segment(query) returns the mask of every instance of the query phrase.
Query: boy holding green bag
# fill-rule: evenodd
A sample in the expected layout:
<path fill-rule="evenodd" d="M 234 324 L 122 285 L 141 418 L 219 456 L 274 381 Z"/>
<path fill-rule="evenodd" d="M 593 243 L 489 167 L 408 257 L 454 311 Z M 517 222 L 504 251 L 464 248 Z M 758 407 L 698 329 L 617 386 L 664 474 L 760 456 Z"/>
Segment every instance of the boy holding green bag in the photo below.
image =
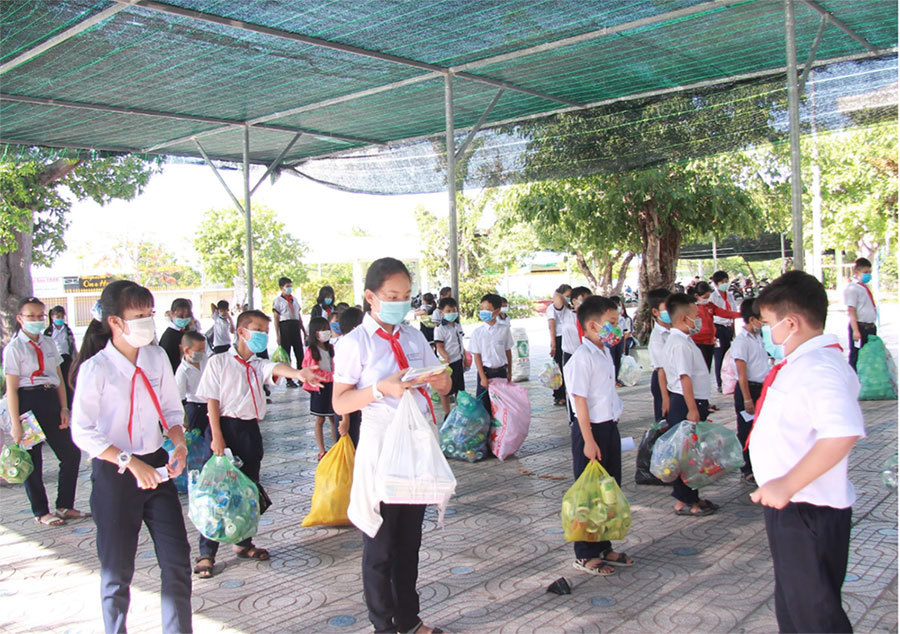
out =
<path fill-rule="evenodd" d="M 574 478 L 578 479 L 591 460 L 598 460 L 617 483 L 621 483 L 621 442 L 618 427 L 618 420 L 623 410 L 623 404 L 615 389 L 615 371 L 611 350 L 617 346 L 623 335 L 617 326 L 619 309 L 611 299 L 591 295 L 578 307 L 577 318 L 584 335 L 583 341 L 563 369 L 568 399 L 577 419 L 577 425 L 572 425 L 571 434 Z M 574 542 L 575 556 L 574 567 L 586 573 L 604 576 L 615 574 L 614 566 L 632 566 L 634 561 L 625 554 L 614 551 L 609 541 Z"/>

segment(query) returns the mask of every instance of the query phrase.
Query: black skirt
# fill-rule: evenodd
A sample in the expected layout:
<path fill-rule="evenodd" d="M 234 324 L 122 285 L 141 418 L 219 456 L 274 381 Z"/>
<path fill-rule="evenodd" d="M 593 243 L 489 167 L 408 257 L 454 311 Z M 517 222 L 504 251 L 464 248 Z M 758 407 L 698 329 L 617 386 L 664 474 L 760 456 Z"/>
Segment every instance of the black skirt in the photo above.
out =
<path fill-rule="evenodd" d="M 310 392 L 310 414 L 317 416 L 330 416 L 334 415 L 332 403 L 333 383 L 323 383 L 318 391 Z"/>

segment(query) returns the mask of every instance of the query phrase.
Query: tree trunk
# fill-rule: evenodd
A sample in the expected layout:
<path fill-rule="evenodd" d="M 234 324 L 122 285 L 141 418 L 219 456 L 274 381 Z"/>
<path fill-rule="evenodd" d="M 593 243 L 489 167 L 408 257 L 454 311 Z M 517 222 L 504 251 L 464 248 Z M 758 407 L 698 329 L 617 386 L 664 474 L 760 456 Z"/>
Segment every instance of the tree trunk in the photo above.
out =
<path fill-rule="evenodd" d="M 673 289 L 683 233 L 676 227 L 677 217 L 671 216 L 662 222 L 652 199 L 644 203 L 638 214 L 642 241 L 642 258 L 639 277 L 641 302 L 634 321 L 636 337 L 641 341 L 646 341 L 646 335 L 652 326 L 652 319 L 646 298 L 650 290 L 658 288 Z"/>
<path fill-rule="evenodd" d="M 581 271 L 585 276 L 593 292 L 597 292 L 598 282 L 595 276 L 587 262 L 583 254 L 580 250 L 576 250 L 575 255 L 577 263 Z"/>
<path fill-rule="evenodd" d="M 635 253 L 631 251 L 627 251 L 624 260 L 620 266 L 615 287 L 612 294 L 615 295 L 622 296 L 622 291 L 625 279 L 630 264 L 635 257 Z"/>
<path fill-rule="evenodd" d="M 756 283 L 757 285 L 757 278 L 753 269 L 750 263 L 745 256 L 741 256 L 744 261 L 750 273 L 751 278 L 755 286 Z"/>
<path fill-rule="evenodd" d="M 0 255 L 0 346 L 5 347 L 12 337 L 16 330 L 16 319 L 19 301 L 33 294 L 33 285 L 31 272 L 33 236 L 32 232 L 16 232 L 16 250 Z"/>

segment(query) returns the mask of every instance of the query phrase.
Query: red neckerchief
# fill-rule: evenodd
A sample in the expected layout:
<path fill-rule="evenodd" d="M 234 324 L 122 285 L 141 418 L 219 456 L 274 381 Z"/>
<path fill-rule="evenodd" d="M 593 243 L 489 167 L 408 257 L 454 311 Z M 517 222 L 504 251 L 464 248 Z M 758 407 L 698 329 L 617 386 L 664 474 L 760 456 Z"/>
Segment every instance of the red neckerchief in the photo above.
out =
<path fill-rule="evenodd" d="M 578 334 L 579 340 L 580 343 L 584 342 L 583 341 L 584 332 L 578 319 L 576 319 L 576 329 Z"/>
<path fill-rule="evenodd" d="M 876 305 L 873 294 L 866 284 L 860 281 L 857 282 L 866 290 L 874 309 Z"/>
<path fill-rule="evenodd" d="M 784 359 L 770 370 L 762 385 L 760 396 L 756 404 L 756 410 L 752 426 L 745 442 L 744 448 L 746 451 L 749 447 L 750 436 L 760 415 L 769 387 L 771 386 L 780 370 L 786 365 L 788 359 Z M 842 350 L 840 344 L 831 344 L 825 348 L 835 348 Z"/>
<path fill-rule="evenodd" d="M 730 302 L 729 301 L 726 293 L 719 290 L 720 291 L 717 291 L 723 299 L 725 303 L 726 310 L 731 310 Z"/>
<path fill-rule="evenodd" d="M 33 385 L 35 381 L 35 377 L 43 374 L 45 368 L 44 363 L 44 356 L 42 351 L 39 346 L 33 341 L 29 338 L 28 342 L 35 350 L 37 356 L 38 366 L 38 370 L 32 373 L 30 377 L 32 385 Z"/>
<path fill-rule="evenodd" d="M 381 328 L 376 329 L 376 334 L 381 338 L 388 341 L 396 361 L 401 371 L 409 368 L 409 364 L 407 358 L 403 349 L 399 342 L 400 327 L 396 326 L 393 334 L 389 334 Z M 437 424 L 432 401 L 427 392 L 423 387 L 417 388 L 426 400 L 428 404 L 434 423 Z"/>
<path fill-rule="evenodd" d="M 245 368 L 247 382 L 250 389 L 257 421 L 259 421 L 259 416 L 257 402 L 255 396 L 256 392 L 251 381 L 250 376 L 251 370 L 257 383 L 257 387 L 261 393 L 261 387 L 259 387 L 259 377 L 254 368 L 246 361 L 237 354 L 233 356 Z"/>
<path fill-rule="evenodd" d="M 136 366 L 131 382 L 130 404 L 128 428 L 129 439 L 133 447 L 132 431 L 135 387 L 137 378 L 140 377 L 151 398 L 153 404 L 159 416 L 161 425 L 166 432 L 170 429 L 166 422 L 159 403 L 157 396 L 150 383 L 148 378 L 141 368 Z"/>

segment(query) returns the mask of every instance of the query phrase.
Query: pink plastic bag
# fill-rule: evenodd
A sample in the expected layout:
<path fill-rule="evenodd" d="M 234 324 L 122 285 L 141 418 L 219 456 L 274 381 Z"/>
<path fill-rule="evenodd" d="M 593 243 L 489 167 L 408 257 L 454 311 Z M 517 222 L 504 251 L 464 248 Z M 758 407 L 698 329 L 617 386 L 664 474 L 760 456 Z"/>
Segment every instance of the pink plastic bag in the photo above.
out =
<path fill-rule="evenodd" d="M 721 370 L 722 386 L 722 394 L 733 394 L 737 386 L 738 379 L 736 366 L 733 360 L 730 348 L 724 356 Z"/>
<path fill-rule="evenodd" d="M 488 387 L 491 404 L 492 423 L 490 433 L 490 445 L 492 453 L 501 460 L 514 454 L 520 447 L 527 436 L 529 430 L 531 413 L 530 403 L 527 388 L 521 385 L 510 383 L 503 379 L 491 379 Z"/>

